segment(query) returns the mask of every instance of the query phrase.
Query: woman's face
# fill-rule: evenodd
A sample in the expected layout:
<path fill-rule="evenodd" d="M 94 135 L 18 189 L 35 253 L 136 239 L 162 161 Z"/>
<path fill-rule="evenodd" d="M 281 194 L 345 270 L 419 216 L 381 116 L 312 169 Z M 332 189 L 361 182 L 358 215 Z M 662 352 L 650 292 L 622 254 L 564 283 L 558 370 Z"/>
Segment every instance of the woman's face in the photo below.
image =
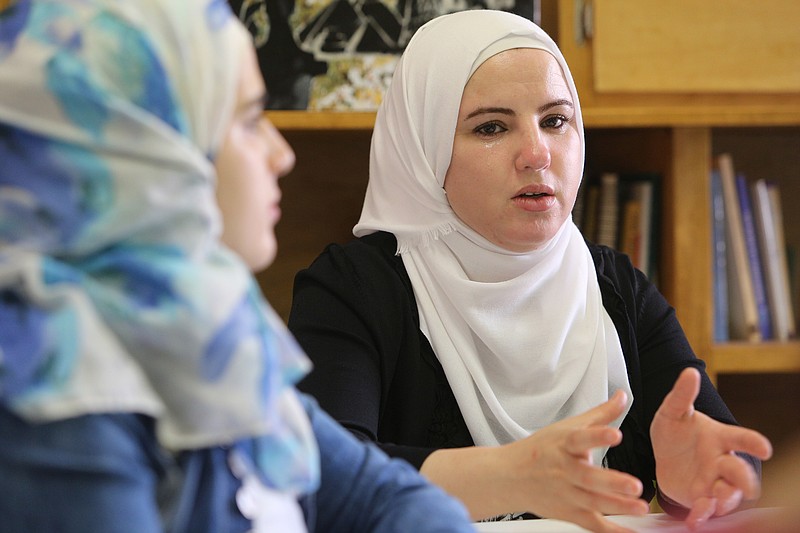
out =
<path fill-rule="evenodd" d="M 236 107 L 233 117 L 215 161 L 218 178 L 216 194 L 223 221 L 222 242 L 243 258 L 252 271 L 262 270 L 272 263 L 277 252 L 277 243 L 274 229 L 280 217 L 279 205 L 281 194 L 277 180 L 293 168 L 296 159 L 292 149 L 263 113 L 266 96 L 266 91 L 254 50 L 249 47 L 240 78 Z"/>
<path fill-rule="evenodd" d="M 526 252 L 541 247 L 555 235 L 573 208 L 582 174 L 582 148 L 575 118 L 574 102 L 563 74 L 555 58 L 546 51 L 534 49 L 511 49 L 491 57 L 476 70 L 466 86 L 461 101 L 455 133 L 452 158 L 446 175 L 444 187 L 451 207 L 461 220 L 491 242 L 512 252 Z"/>

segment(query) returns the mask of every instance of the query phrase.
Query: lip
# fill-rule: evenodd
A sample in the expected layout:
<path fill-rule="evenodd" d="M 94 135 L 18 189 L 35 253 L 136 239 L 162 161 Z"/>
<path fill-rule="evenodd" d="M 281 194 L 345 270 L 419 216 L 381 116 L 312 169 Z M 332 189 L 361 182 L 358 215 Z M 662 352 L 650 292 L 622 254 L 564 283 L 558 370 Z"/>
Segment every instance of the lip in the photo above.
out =
<path fill-rule="evenodd" d="M 273 222 L 273 223 L 277 223 L 280 219 L 282 215 L 282 212 L 279 203 L 275 203 L 270 205 L 267 210 L 270 218 Z"/>
<path fill-rule="evenodd" d="M 517 191 L 513 197 L 514 198 L 518 197 L 524 194 L 542 194 L 550 196 L 553 196 L 555 193 L 554 189 L 550 186 L 545 184 L 531 184 L 524 187 Z"/>
<path fill-rule="evenodd" d="M 531 184 L 519 190 L 511 199 L 517 206 L 526 211 L 531 212 L 543 212 L 552 208 L 556 203 L 556 198 L 553 188 L 544 184 Z M 527 194 L 533 194 L 538 196 L 523 196 Z"/>

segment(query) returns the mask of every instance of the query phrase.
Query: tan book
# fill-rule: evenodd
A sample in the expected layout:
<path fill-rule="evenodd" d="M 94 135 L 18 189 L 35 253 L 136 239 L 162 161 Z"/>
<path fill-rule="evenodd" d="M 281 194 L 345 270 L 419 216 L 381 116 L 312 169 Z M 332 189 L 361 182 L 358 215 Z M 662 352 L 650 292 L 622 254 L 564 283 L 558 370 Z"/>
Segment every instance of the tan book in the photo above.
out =
<path fill-rule="evenodd" d="M 746 245 L 732 157 L 727 152 L 718 156 L 716 161 L 721 179 L 726 220 L 725 234 L 728 254 L 727 258 L 730 320 L 730 340 L 744 340 L 754 342 L 762 340 L 759 325 L 758 313 Z"/>
<path fill-rule="evenodd" d="M 785 305 L 786 331 L 785 329 L 786 338 L 794 338 L 796 335 L 796 330 L 795 313 L 793 308 L 789 278 L 788 258 L 786 251 L 787 245 L 784 230 L 784 226 L 780 190 L 776 183 L 767 182 L 767 186 L 770 200 L 775 228 L 778 256 L 778 268 L 780 272 L 781 283 L 781 289 L 786 301 Z"/>

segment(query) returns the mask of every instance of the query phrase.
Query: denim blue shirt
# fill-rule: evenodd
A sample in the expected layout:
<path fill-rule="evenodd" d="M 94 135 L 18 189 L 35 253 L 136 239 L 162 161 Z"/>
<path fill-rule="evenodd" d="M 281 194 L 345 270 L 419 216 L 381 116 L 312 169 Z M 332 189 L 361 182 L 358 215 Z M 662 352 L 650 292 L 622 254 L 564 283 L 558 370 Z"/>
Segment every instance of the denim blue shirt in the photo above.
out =
<path fill-rule="evenodd" d="M 375 445 L 358 440 L 321 410 L 310 397 L 304 397 L 305 403 L 320 450 L 321 462 L 321 483 L 319 491 L 303 500 L 309 530 L 330 533 L 364 531 L 397 532 L 474 532 L 465 509 L 460 502 L 425 480 L 410 464 L 400 459 L 391 459 Z"/>

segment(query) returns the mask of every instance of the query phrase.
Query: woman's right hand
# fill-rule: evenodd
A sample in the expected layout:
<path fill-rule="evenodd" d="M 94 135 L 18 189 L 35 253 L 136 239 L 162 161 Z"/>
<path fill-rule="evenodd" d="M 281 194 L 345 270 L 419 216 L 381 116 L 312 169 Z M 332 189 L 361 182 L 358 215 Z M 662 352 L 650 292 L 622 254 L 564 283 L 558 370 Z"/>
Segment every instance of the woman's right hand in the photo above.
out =
<path fill-rule="evenodd" d="M 634 476 L 592 464 L 591 449 L 598 447 L 611 447 L 620 443 L 622 436 L 620 430 L 607 426 L 623 413 L 626 402 L 625 394 L 619 390 L 610 400 L 582 414 L 554 423 L 519 441 L 498 447 L 480 447 L 438 450 L 429 456 L 421 468 L 423 474 L 463 501 L 475 520 L 507 513 L 526 511 L 544 518 L 554 518 L 575 523 L 592 531 L 606 533 L 627 533 L 631 531 L 604 519 L 607 514 L 646 514 L 650 507 L 641 499 L 642 485 Z"/>

